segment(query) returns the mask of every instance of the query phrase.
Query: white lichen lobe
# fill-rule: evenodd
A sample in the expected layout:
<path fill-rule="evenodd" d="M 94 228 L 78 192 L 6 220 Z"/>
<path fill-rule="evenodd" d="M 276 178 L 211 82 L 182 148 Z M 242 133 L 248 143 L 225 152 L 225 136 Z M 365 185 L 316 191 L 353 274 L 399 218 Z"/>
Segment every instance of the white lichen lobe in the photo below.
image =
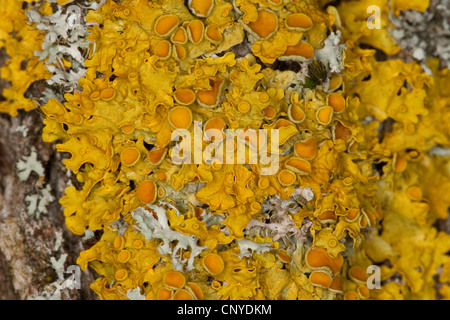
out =
<path fill-rule="evenodd" d="M 146 240 L 155 239 L 159 239 L 163 240 L 162 244 L 158 247 L 159 254 L 171 254 L 173 266 L 175 270 L 182 271 L 184 266 L 187 272 L 194 269 L 194 258 L 200 254 L 207 246 L 201 247 L 197 245 L 198 239 L 197 237 L 190 235 L 186 235 L 170 228 L 168 219 L 166 215 L 166 210 L 160 206 L 154 205 L 148 205 L 148 207 L 156 213 L 157 217 L 156 219 L 152 213 L 141 207 L 137 208 L 132 214 L 132 216 L 136 221 L 137 225 L 135 227 L 142 233 Z M 187 250 L 189 249 L 191 253 L 189 259 L 184 259 L 179 255 L 180 249 Z"/>
<path fill-rule="evenodd" d="M 343 62 L 344 58 L 344 50 L 348 47 L 344 44 L 340 44 L 341 40 L 341 33 L 339 30 L 335 32 L 332 32 L 324 42 L 323 48 L 315 51 L 316 59 L 320 60 L 328 68 L 330 73 L 340 73 L 344 68 Z"/>
<path fill-rule="evenodd" d="M 22 181 L 26 181 L 29 177 L 32 172 L 38 173 L 39 177 L 43 177 L 45 171 L 43 166 L 37 157 L 37 152 L 36 148 L 32 145 L 30 155 L 22 158 L 16 163 L 17 174 L 21 182 Z"/>
<path fill-rule="evenodd" d="M 40 189 L 37 194 L 28 195 L 24 198 L 27 203 L 28 201 L 27 212 L 29 216 L 33 216 L 38 220 L 42 214 L 47 214 L 48 210 L 48 205 L 57 199 L 52 195 L 52 191 L 50 185 L 47 185 L 46 188 Z"/>

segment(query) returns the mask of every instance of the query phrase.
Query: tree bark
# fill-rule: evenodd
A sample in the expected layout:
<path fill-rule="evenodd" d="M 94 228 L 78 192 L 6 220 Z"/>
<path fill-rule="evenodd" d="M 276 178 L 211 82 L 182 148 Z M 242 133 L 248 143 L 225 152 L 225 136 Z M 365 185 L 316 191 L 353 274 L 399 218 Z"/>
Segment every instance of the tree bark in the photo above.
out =
<path fill-rule="evenodd" d="M 43 298 L 66 299 L 96 299 L 97 295 L 88 287 L 95 279 L 92 271 L 86 270 L 80 274 L 79 289 L 71 288 L 62 288 L 63 282 L 72 275 L 63 273 L 71 265 L 75 265 L 80 252 L 90 245 L 81 238 L 71 233 L 65 226 L 63 210 L 58 201 L 67 185 L 73 181 L 62 163 L 65 155 L 57 152 L 52 144 L 44 143 L 41 138 L 43 123 L 39 109 L 29 112 L 21 112 L 15 118 L 0 113 L 0 299 L 39 299 Z M 17 166 L 19 161 L 25 161 L 33 151 L 38 155 L 36 166 L 44 169 L 42 176 L 32 171 L 26 179 L 21 180 Z M 44 198 L 49 199 L 49 193 L 51 201 L 47 204 Z"/>

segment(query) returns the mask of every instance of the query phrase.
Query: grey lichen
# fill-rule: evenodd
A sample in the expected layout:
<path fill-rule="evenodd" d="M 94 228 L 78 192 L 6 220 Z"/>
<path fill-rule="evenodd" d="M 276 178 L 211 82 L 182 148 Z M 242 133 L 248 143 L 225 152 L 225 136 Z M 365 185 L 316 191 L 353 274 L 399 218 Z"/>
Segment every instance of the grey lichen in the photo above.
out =
<path fill-rule="evenodd" d="M 157 217 L 156 219 L 152 213 L 143 208 L 139 207 L 132 213 L 132 217 L 136 220 L 137 225 L 135 226 L 144 236 L 146 240 L 153 239 L 151 238 L 164 240 L 157 249 L 161 255 L 168 254 L 172 255 L 172 261 L 174 269 L 180 271 L 184 268 L 186 271 L 190 271 L 194 269 L 194 258 L 200 254 L 206 247 L 198 246 L 198 240 L 195 236 L 183 234 L 170 228 L 168 219 L 166 215 L 166 211 L 163 207 L 155 205 L 148 205 L 148 207 L 156 213 Z M 191 253 L 189 259 L 184 259 L 179 255 L 180 249 L 188 250 L 189 249 Z M 161 204 L 175 208 L 166 203 Z M 171 249 L 171 243 L 176 245 Z"/>
<path fill-rule="evenodd" d="M 450 0 L 431 0 L 429 8 L 424 13 L 414 10 L 404 10 L 397 16 L 391 13 L 390 18 L 394 28 L 390 30 L 391 35 L 402 48 L 406 60 L 417 61 L 421 63 L 423 68 L 427 73 L 431 74 L 431 70 L 426 67 L 426 60 L 428 56 L 435 57 L 440 59 L 441 67 L 446 68 L 450 67 Z"/>

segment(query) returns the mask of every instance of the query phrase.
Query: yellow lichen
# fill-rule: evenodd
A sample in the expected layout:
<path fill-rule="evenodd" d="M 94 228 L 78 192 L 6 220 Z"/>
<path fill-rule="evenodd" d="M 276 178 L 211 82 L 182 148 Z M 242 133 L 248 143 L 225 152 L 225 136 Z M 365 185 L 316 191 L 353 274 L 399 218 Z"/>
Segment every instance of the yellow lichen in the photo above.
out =
<path fill-rule="evenodd" d="M 86 60 L 87 73 L 78 83 L 81 89 L 64 95 L 64 100 L 51 99 L 40 108 L 44 117 L 43 140 L 55 143 L 57 151 L 70 154 L 63 164 L 74 173 L 81 187 L 69 186 L 61 200 L 68 229 L 81 236 L 87 229 L 104 231 L 100 240 L 76 260 L 83 270 L 90 266 L 101 276 L 90 286 L 102 299 L 126 299 L 128 290 L 136 290 L 148 299 L 168 300 L 221 299 L 350 299 L 433 298 L 436 294 L 436 279 L 443 283 L 438 292 L 448 298 L 450 237 L 436 227 L 438 220 L 447 219 L 450 202 L 445 193 L 449 184 L 448 155 L 438 153 L 449 146 L 448 69 L 439 70 L 436 59 L 427 63 L 434 76 L 427 75 L 418 64 L 392 59 L 376 61 L 374 47 L 391 56 L 401 50 L 389 35 L 388 0 L 341 2 L 336 8 L 322 1 L 234 0 L 106 1 L 99 9 L 89 11 L 85 19 L 90 23 L 88 40 L 96 43 L 96 49 Z M 1 68 L 2 77 L 12 85 L 3 89 L 0 110 L 15 115 L 18 109 L 32 110 L 34 103 L 22 96 L 34 81 L 50 77 L 32 52 L 40 49 L 40 34 L 27 29 L 15 2 L 3 2 L 0 9 L 8 18 L 0 36 L 10 60 Z M 383 9 L 381 30 L 368 29 L 366 22 L 368 5 L 377 5 Z M 370 288 L 368 266 L 380 265 L 382 281 L 400 277 L 402 281 L 385 281 L 379 290 Z M 404 9 L 426 10 L 428 3 L 392 1 L 392 11 L 397 15 Z M 277 142 L 268 153 L 279 159 L 272 174 L 263 174 L 267 166 L 260 152 Z M 278 67 L 294 65 L 301 67 L 299 73 Z M 341 41 L 329 48 L 330 38 Z M 199 137 L 200 141 L 188 141 L 188 137 Z M 25 59 L 27 67 L 19 69 Z"/>

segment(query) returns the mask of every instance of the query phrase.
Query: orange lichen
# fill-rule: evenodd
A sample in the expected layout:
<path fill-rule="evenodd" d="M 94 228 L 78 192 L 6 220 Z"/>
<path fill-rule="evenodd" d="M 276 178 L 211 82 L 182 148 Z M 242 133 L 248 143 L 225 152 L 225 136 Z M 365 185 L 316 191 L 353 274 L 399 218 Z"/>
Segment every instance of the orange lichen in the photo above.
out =
<path fill-rule="evenodd" d="M 223 82 L 223 79 L 219 77 L 209 78 L 209 84 L 211 88 L 210 90 L 199 90 L 197 93 L 197 100 L 202 106 L 207 107 L 216 107 L 219 101 L 219 95 L 221 86 Z"/>
<path fill-rule="evenodd" d="M 244 101 L 242 102 L 240 102 L 237 107 L 238 110 L 243 113 L 247 113 L 249 110 L 250 112 L 251 106 L 248 102 Z M 263 111 L 264 113 L 264 110 Z"/>
<path fill-rule="evenodd" d="M 328 96 L 328 105 L 332 107 L 335 113 L 340 113 L 344 111 L 346 106 L 345 98 L 341 95 L 337 93 L 333 93 L 329 95 Z"/>
<path fill-rule="evenodd" d="M 341 86 L 343 82 L 343 79 L 341 75 L 337 74 L 332 74 L 331 79 L 330 77 L 329 87 L 329 91 L 334 91 L 338 90 Z"/>
<path fill-rule="evenodd" d="M 302 175 L 308 174 L 311 173 L 311 163 L 303 159 L 295 157 L 292 157 L 287 160 L 285 164 L 286 168 L 287 168 Z"/>
<path fill-rule="evenodd" d="M 244 142 L 251 148 L 255 150 L 259 150 L 260 148 L 266 144 L 267 139 L 265 135 L 261 133 L 257 133 L 253 130 L 246 127 L 242 130 L 240 130 L 238 136 L 237 134 L 237 138 L 241 141 Z"/>
<path fill-rule="evenodd" d="M 307 251 L 306 256 L 306 262 L 309 267 L 314 269 L 318 269 L 326 267 L 330 269 L 333 274 L 337 274 L 340 272 L 343 261 L 343 257 L 339 254 L 335 259 L 329 256 L 325 248 L 316 247 L 318 248 L 313 248 Z"/>
<path fill-rule="evenodd" d="M 348 212 L 346 216 L 345 215 L 345 219 L 351 222 L 356 220 L 360 215 L 360 210 L 356 208 L 351 208 Z"/>
<path fill-rule="evenodd" d="M 205 269 L 208 273 L 212 275 L 216 275 L 220 273 L 224 270 L 224 262 L 222 258 L 217 254 L 212 253 L 207 255 L 203 258 L 203 265 Z"/>
<path fill-rule="evenodd" d="M 306 116 L 304 112 L 300 107 L 300 106 L 293 104 L 289 105 L 288 114 L 290 120 L 295 123 L 299 123 L 303 122 L 306 118 Z"/>
<path fill-rule="evenodd" d="M 120 250 L 122 249 L 125 244 L 125 240 L 123 236 L 118 236 L 116 237 L 115 238 L 113 244 L 115 249 Z"/>
<path fill-rule="evenodd" d="M 203 22 L 200 20 L 192 20 L 187 26 L 187 30 L 189 39 L 195 44 L 199 43 L 203 39 L 205 28 Z"/>
<path fill-rule="evenodd" d="M 307 30 L 313 26 L 313 23 L 310 17 L 302 13 L 294 13 L 296 14 L 291 14 L 287 16 L 285 21 L 288 28 L 296 30 L 303 31 Z"/>
<path fill-rule="evenodd" d="M 194 294 L 195 298 L 198 300 L 202 300 L 204 295 L 202 289 L 196 283 L 192 282 L 188 282 L 187 281 L 186 286 L 190 288 Z"/>
<path fill-rule="evenodd" d="M 142 240 L 137 240 L 139 239 L 135 240 L 133 244 L 134 248 L 138 249 L 142 248 L 144 244 Z"/>
<path fill-rule="evenodd" d="M 370 290 L 365 286 L 360 286 L 357 288 L 357 292 L 362 299 L 366 299 L 370 298 Z"/>
<path fill-rule="evenodd" d="M 405 157 L 399 156 L 397 156 L 393 164 L 394 171 L 397 172 L 402 172 L 406 169 L 407 165 L 407 161 Z"/>
<path fill-rule="evenodd" d="M 327 273 L 325 272 L 318 271 L 314 271 L 310 274 L 309 279 L 313 285 L 318 286 L 325 288 L 329 288 L 333 281 L 332 277 Z"/>
<path fill-rule="evenodd" d="M 100 94 L 101 99 L 108 101 L 114 98 L 115 96 L 115 90 L 111 88 L 106 88 L 102 90 Z"/>
<path fill-rule="evenodd" d="M 172 300 L 195 300 L 192 294 L 186 290 L 184 289 L 178 289 L 174 294 L 172 298 L 174 299 Z"/>
<path fill-rule="evenodd" d="M 156 45 L 155 50 L 155 55 L 156 55 L 162 60 L 164 60 L 170 58 L 172 49 L 172 46 L 170 42 L 166 40 L 163 40 Z"/>
<path fill-rule="evenodd" d="M 192 122 L 192 113 L 190 109 L 186 107 L 180 106 L 170 109 L 168 115 L 168 117 L 169 123 L 176 129 L 185 129 L 189 128 Z"/>
<path fill-rule="evenodd" d="M 122 263 L 124 263 L 128 262 L 131 257 L 131 253 L 127 250 L 123 250 L 119 253 L 118 257 L 118 261 Z"/>
<path fill-rule="evenodd" d="M 157 196 L 156 190 L 157 188 L 155 182 L 152 180 L 146 180 L 142 182 L 141 183 L 137 189 L 137 195 L 140 201 L 144 203 L 153 203 L 156 199 L 156 194 Z"/>
<path fill-rule="evenodd" d="M 172 289 L 164 288 L 166 287 L 162 287 L 158 290 L 156 298 L 158 300 L 170 300 L 173 294 L 173 290 Z"/>
<path fill-rule="evenodd" d="M 187 53 L 185 47 L 181 45 L 176 43 L 175 45 L 174 43 L 173 56 L 174 56 L 176 60 L 184 60 L 186 57 Z"/>
<path fill-rule="evenodd" d="M 274 118 L 275 117 L 277 113 L 275 109 L 271 106 L 266 106 L 262 111 L 262 115 L 263 113 L 264 117 L 270 120 Z M 249 104 L 248 106 L 250 107 Z"/>
<path fill-rule="evenodd" d="M 281 60 L 285 60 L 284 57 L 286 57 L 293 60 L 308 60 L 313 58 L 315 54 L 315 51 L 311 44 L 307 43 L 309 42 L 300 41 L 295 45 L 289 46 L 286 49 L 286 50 L 280 59 Z"/>
<path fill-rule="evenodd" d="M 140 158 L 140 154 L 139 150 L 133 147 L 129 148 L 127 148 L 123 150 L 120 156 L 121 160 L 121 162 L 125 165 L 130 167 L 137 163 L 137 160 L 138 162 Z"/>
<path fill-rule="evenodd" d="M 289 186 L 295 183 L 297 179 L 296 174 L 290 170 L 284 169 L 280 171 L 278 175 L 278 180 L 282 186 Z"/>
<path fill-rule="evenodd" d="M 297 156 L 306 159 L 314 159 L 317 154 L 318 146 L 316 138 L 312 137 L 311 138 L 301 141 L 296 142 L 294 146 L 294 151 Z"/>
<path fill-rule="evenodd" d="M 327 125 L 331 122 L 333 115 L 334 110 L 332 107 L 328 106 L 324 106 L 324 107 L 319 108 L 316 113 L 316 118 L 319 123 L 323 125 Z"/>
<path fill-rule="evenodd" d="M 148 159 L 153 165 L 157 165 L 161 162 L 165 155 L 167 151 L 167 149 L 165 148 L 155 148 L 151 150 L 150 150 L 147 156 Z"/>
<path fill-rule="evenodd" d="M 170 39 L 172 43 L 175 43 L 184 44 L 187 42 L 188 38 L 186 30 L 184 27 L 178 27 L 175 32 L 172 34 Z"/>
<path fill-rule="evenodd" d="M 335 221 L 337 218 L 336 214 L 332 211 L 326 211 L 317 216 L 322 221 Z"/>
<path fill-rule="evenodd" d="M 366 272 L 362 267 L 358 266 L 352 266 L 348 272 L 350 278 L 355 281 L 362 283 L 366 283 L 368 278 L 368 274 Z"/>
<path fill-rule="evenodd" d="M 224 136 L 224 132 L 226 125 L 226 124 L 222 119 L 218 118 L 212 118 L 214 119 L 209 119 L 205 124 L 204 128 L 205 134 L 205 138 L 209 141 L 219 141 L 223 140 Z"/>
<path fill-rule="evenodd" d="M 213 24 L 208 24 L 205 31 L 205 37 L 212 42 L 216 43 L 220 43 L 221 40 L 222 42 L 223 37 L 220 30 L 217 25 Z"/>
<path fill-rule="evenodd" d="M 183 288 L 186 282 L 185 276 L 181 273 L 177 271 L 168 271 L 168 272 L 164 274 L 163 281 L 166 286 L 170 288 L 176 289 L 180 289 Z"/>
<path fill-rule="evenodd" d="M 360 300 L 359 296 L 358 296 L 357 292 L 356 292 L 352 290 L 353 291 L 349 291 L 344 294 L 344 300 Z"/>
<path fill-rule="evenodd" d="M 286 250 L 282 249 L 279 249 L 276 254 L 279 259 L 284 263 L 290 263 L 292 260 L 291 256 L 289 254 Z"/>
<path fill-rule="evenodd" d="M 188 5 L 192 13 L 200 17 L 208 17 L 211 12 L 214 6 L 214 0 L 189 0 L 189 1 Z"/>
<path fill-rule="evenodd" d="M 163 15 L 156 20 L 154 30 L 157 35 L 162 36 L 166 36 L 170 34 L 177 27 L 179 23 L 179 19 L 178 16 L 174 15 Z"/>
<path fill-rule="evenodd" d="M 269 187 L 270 183 L 270 181 L 265 177 L 261 177 L 258 182 L 258 187 L 262 189 L 265 189 Z"/>
<path fill-rule="evenodd" d="M 125 134 L 129 134 L 133 133 L 134 129 L 134 126 L 132 125 L 125 125 L 121 127 L 121 131 Z"/>
<path fill-rule="evenodd" d="M 128 274 L 127 270 L 123 269 L 119 269 L 115 274 L 115 278 L 117 281 L 121 281 L 125 280 L 128 276 Z"/>
<path fill-rule="evenodd" d="M 329 287 L 330 290 L 335 292 L 338 293 L 343 293 L 343 277 L 341 276 L 336 276 L 333 280 Z"/>
<path fill-rule="evenodd" d="M 337 121 L 335 127 L 335 131 L 334 131 L 336 140 L 337 139 L 341 139 L 345 141 L 349 141 L 352 137 L 352 133 L 350 129 L 342 124 L 341 122 Z"/>
<path fill-rule="evenodd" d="M 177 89 L 174 93 L 174 97 L 176 101 L 180 104 L 184 105 L 188 105 L 192 104 L 195 100 L 196 98 L 195 92 L 189 89 Z"/>
<path fill-rule="evenodd" d="M 416 186 L 411 186 L 407 191 L 409 196 L 414 200 L 421 200 L 423 196 L 423 193 L 420 187 Z"/>
<path fill-rule="evenodd" d="M 277 31 L 278 27 L 278 19 L 275 13 L 268 9 L 261 9 L 257 11 L 257 19 L 247 24 L 250 30 L 254 32 L 260 39 L 266 39 L 270 37 Z"/>

